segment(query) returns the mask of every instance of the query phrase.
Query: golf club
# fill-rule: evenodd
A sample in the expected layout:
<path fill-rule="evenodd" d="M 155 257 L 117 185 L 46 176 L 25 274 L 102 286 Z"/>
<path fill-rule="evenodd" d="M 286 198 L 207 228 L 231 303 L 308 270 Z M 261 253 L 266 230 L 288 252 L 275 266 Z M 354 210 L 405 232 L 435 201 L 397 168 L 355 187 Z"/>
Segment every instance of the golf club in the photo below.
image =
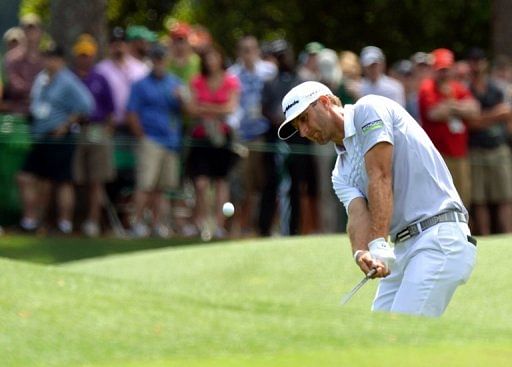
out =
<path fill-rule="evenodd" d="M 357 291 L 378 271 L 374 268 L 369 271 L 366 275 L 353 289 L 342 297 L 341 301 L 341 305 L 343 305 L 347 304 Z"/>

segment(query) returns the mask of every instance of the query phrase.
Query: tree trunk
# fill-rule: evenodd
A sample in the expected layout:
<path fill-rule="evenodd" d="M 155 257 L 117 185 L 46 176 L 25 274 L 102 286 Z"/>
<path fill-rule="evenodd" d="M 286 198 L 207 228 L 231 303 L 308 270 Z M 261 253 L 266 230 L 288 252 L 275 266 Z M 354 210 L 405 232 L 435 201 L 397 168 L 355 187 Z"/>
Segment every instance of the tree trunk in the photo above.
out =
<path fill-rule="evenodd" d="M 51 0 L 50 11 L 51 16 L 49 32 L 55 42 L 64 48 L 68 57 L 69 57 L 73 45 L 79 35 L 83 33 L 90 33 L 97 41 L 100 46 L 99 51 L 100 58 L 107 42 L 106 15 L 106 8 L 107 0 Z"/>
<path fill-rule="evenodd" d="M 509 0 L 494 0 L 492 3 L 492 32 L 491 34 L 493 50 L 494 55 L 506 55 L 512 58 L 512 49 L 511 45 L 512 35 L 512 24 L 510 20 L 512 19 L 512 2 Z"/>
<path fill-rule="evenodd" d="M 2 9 L 0 12 L 0 35 L 3 35 L 5 31 L 10 28 L 18 25 L 18 15 L 20 3 L 20 0 L 2 0 Z M 5 45 L 5 42 L 2 42 L 0 49 L 0 53 L 3 53 Z"/>

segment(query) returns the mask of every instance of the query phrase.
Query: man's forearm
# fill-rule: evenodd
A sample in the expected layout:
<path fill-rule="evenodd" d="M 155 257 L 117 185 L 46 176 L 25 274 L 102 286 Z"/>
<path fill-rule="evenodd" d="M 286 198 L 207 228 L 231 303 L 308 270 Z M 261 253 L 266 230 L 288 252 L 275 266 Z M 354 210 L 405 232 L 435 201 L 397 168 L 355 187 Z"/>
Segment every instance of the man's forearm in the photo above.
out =
<path fill-rule="evenodd" d="M 393 146 L 385 141 L 377 144 L 368 151 L 365 156 L 365 163 L 368 176 L 368 192 L 367 196 L 371 222 L 369 230 L 370 240 L 382 237 L 387 238 L 393 210 L 392 174 Z"/>
<path fill-rule="evenodd" d="M 373 177 L 370 177 L 368 189 L 368 202 L 370 218 L 370 223 L 369 234 L 370 240 L 381 237 L 388 238 L 390 222 L 392 216 L 393 208 L 392 180 L 391 176 L 380 174 Z"/>
<path fill-rule="evenodd" d="M 368 249 L 370 220 L 370 216 L 365 198 L 356 198 L 350 203 L 347 230 L 350 240 L 353 254 L 358 250 L 362 250 L 367 251 Z"/>

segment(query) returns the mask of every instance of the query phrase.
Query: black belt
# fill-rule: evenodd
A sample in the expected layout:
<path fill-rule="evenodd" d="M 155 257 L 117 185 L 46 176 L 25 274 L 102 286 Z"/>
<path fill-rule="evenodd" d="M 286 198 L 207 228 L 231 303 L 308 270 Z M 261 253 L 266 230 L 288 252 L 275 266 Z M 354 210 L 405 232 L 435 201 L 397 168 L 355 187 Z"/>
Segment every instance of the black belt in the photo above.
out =
<path fill-rule="evenodd" d="M 460 222 L 467 223 L 467 218 L 463 213 L 455 211 L 449 211 L 436 215 L 414 224 L 410 225 L 401 231 L 397 233 L 394 243 L 402 242 L 410 238 L 419 234 L 429 228 L 439 223 L 448 222 Z M 472 243 L 476 246 L 476 240 L 472 237 L 468 235 L 468 241 Z"/>

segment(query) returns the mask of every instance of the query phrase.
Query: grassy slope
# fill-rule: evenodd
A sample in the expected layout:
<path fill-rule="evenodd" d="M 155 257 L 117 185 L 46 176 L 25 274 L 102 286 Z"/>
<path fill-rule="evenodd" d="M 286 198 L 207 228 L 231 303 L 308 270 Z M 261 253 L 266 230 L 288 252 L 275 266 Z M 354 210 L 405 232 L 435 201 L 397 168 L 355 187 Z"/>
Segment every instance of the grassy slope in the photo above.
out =
<path fill-rule="evenodd" d="M 482 365 L 507 366 L 512 356 L 511 279 L 512 272 L 505 262 L 496 262 L 496 253 L 506 252 L 510 237 L 497 237 L 481 241 L 478 266 L 469 284 L 459 290 L 449 310 L 441 321 L 368 313 L 376 282 L 369 283 L 344 309 L 337 305 L 341 294 L 350 289 L 361 277 L 351 262 L 345 238 L 338 236 L 253 241 L 162 250 L 79 262 L 59 267 L 46 267 L 1 260 L 0 295 L 0 349 L 6 366 L 142 366 L 149 367 L 172 366 L 371 366 L 478 366 Z"/>

